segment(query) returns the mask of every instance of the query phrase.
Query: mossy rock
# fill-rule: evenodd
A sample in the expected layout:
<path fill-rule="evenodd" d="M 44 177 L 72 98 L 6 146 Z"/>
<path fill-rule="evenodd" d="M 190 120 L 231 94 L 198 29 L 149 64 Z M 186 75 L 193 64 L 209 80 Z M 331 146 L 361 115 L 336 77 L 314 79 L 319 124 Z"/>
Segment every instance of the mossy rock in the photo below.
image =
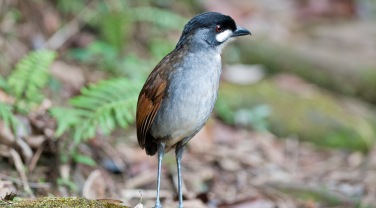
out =
<path fill-rule="evenodd" d="M 345 95 L 357 97 L 372 103 L 376 103 L 376 62 L 365 59 L 361 56 L 350 55 L 341 53 L 345 50 L 334 52 L 329 51 L 325 48 L 319 48 L 308 46 L 300 48 L 296 46 L 301 44 L 280 44 L 272 43 L 261 38 L 246 42 L 243 41 L 237 45 L 239 57 L 242 63 L 251 64 L 263 64 L 269 73 L 275 73 L 286 72 L 295 74 L 320 86 Z"/>
<path fill-rule="evenodd" d="M 274 81 L 270 79 L 262 81 L 258 84 L 245 86 L 226 83 L 222 83 L 219 93 L 217 104 L 215 108 L 216 114 L 227 123 L 234 124 L 236 119 L 235 116 L 238 111 L 245 109 L 252 109 L 260 105 L 269 106 L 271 113 L 265 119 L 268 125 L 268 130 L 277 135 L 282 137 L 296 135 L 299 139 L 312 142 L 321 146 L 327 147 L 344 148 L 352 150 L 365 151 L 373 144 L 376 137 L 376 114 L 370 107 L 360 102 L 356 102 L 342 97 L 335 96 L 325 91 L 314 88 L 307 93 L 302 94 L 290 91 L 282 88 Z M 351 108 L 348 107 L 351 102 Z"/>
<path fill-rule="evenodd" d="M 102 208 L 129 208 L 129 207 L 122 205 L 120 201 L 114 200 L 95 200 L 83 198 L 73 197 L 69 197 L 65 198 L 61 197 L 44 197 L 40 198 L 27 200 L 14 201 L 0 200 L 0 207 L 15 208 L 26 208 L 30 207 L 39 208 L 69 207 Z"/>

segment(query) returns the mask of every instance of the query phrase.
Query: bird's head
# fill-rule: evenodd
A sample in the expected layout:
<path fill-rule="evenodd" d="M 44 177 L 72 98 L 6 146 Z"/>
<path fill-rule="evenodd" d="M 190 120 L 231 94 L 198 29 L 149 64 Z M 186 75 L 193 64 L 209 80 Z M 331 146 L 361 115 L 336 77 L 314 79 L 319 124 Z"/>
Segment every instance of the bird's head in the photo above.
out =
<path fill-rule="evenodd" d="M 234 37 L 248 35 L 252 34 L 248 30 L 242 27 L 236 25 L 235 21 L 229 16 L 225 15 L 215 12 L 207 12 L 196 16 L 189 21 L 185 26 L 179 41 L 176 48 L 178 48 L 184 45 L 188 45 L 191 47 L 219 48 L 222 49 L 225 42 L 230 40 Z"/>

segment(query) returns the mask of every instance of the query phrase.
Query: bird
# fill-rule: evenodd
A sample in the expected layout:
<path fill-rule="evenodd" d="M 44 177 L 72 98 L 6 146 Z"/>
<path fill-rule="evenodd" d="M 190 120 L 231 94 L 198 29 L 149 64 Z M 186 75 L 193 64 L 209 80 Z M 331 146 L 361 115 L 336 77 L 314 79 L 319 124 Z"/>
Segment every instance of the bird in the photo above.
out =
<path fill-rule="evenodd" d="M 237 25 L 231 17 L 217 12 L 205 12 L 194 17 L 185 25 L 176 47 L 158 63 L 147 78 L 138 98 L 136 116 L 137 139 L 140 147 L 145 150 L 146 154 L 152 156 L 158 153 L 157 194 L 154 208 L 163 208 L 160 199 L 161 169 L 163 156 L 167 152 L 175 148 L 176 163 L 177 167 L 179 208 L 183 208 L 181 164 L 184 149 L 187 143 L 200 131 L 207 121 L 212 111 L 216 101 L 222 68 L 221 59 L 221 53 L 225 45 L 236 37 L 240 36 L 251 35 L 250 31 Z"/>

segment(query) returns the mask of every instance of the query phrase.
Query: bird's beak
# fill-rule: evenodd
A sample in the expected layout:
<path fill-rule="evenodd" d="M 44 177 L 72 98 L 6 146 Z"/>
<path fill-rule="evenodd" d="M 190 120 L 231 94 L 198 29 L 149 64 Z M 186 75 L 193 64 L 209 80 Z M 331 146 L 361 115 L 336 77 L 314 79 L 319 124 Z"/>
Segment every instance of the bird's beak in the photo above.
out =
<path fill-rule="evenodd" d="M 234 31 L 232 35 L 231 36 L 231 37 L 242 36 L 247 35 L 251 35 L 251 32 L 248 30 L 242 27 L 238 26 L 236 30 L 237 31 Z"/>

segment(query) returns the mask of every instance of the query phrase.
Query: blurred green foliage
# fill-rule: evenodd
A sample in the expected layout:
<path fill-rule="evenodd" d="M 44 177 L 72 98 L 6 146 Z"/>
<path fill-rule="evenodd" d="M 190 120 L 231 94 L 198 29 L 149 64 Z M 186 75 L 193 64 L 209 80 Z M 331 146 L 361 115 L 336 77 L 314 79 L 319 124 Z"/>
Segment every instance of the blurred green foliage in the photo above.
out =
<path fill-rule="evenodd" d="M 56 52 L 45 50 L 40 50 L 31 52 L 19 61 L 7 79 L 0 77 L 0 89 L 9 94 L 13 98 L 7 103 L 0 101 L 0 120 L 4 122 L 5 126 L 10 127 L 14 132 L 18 132 L 18 130 L 24 128 L 20 121 L 16 116 L 17 113 L 27 114 L 39 105 L 45 97 L 43 90 L 46 86 L 49 76 L 48 70 L 56 56 Z"/>
<path fill-rule="evenodd" d="M 16 99 L 15 106 L 17 112 L 21 112 L 26 113 L 32 109 L 30 108 L 37 106 L 44 99 L 44 95 L 41 91 L 46 85 L 48 81 L 49 77 L 49 68 L 56 56 L 56 52 L 45 50 L 40 50 L 29 53 L 26 57 L 19 61 L 15 68 L 10 75 L 7 80 L 8 87 L 10 94 Z"/>
<path fill-rule="evenodd" d="M 80 143 L 84 139 L 93 138 L 99 130 L 103 134 L 108 135 L 118 126 L 125 128 L 134 121 L 134 117 L 139 90 L 141 89 L 141 82 L 130 81 L 125 78 L 119 78 L 102 81 L 97 84 L 92 84 L 81 90 L 82 95 L 77 96 L 69 100 L 69 102 L 73 108 L 54 107 L 50 109 L 51 114 L 57 119 L 58 125 L 56 132 L 57 137 L 68 131 L 71 133 L 76 143 Z"/>
<path fill-rule="evenodd" d="M 55 59 L 56 53 L 52 51 L 44 50 L 36 51 L 30 53 L 18 62 L 14 69 L 7 79 L 0 77 L 0 88 L 14 98 L 14 102 L 4 103 L 0 101 L 0 119 L 8 126 L 12 127 L 12 128 L 15 133 L 19 124 L 18 120 L 14 114 L 15 112 L 26 114 L 28 113 L 41 103 L 45 96 L 42 90 L 46 85 L 49 77 L 48 70 L 54 59 Z"/>
<path fill-rule="evenodd" d="M 69 100 L 70 108 L 63 108 L 57 107 L 50 110 L 51 114 L 57 119 L 58 125 L 56 136 L 61 136 L 66 132 L 70 132 L 75 142 L 79 143 L 88 138 L 94 137 L 98 132 L 107 135 L 118 126 L 125 128 L 134 121 L 135 107 L 141 84 L 156 63 L 174 48 L 174 43 L 165 39 L 166 34 L 175 30 L 181 30 L 187 20 L 178 14 L 165 8 L 155 6 L 151 1 L 143 1 L 135 2 L 127 1 L 111 0 L 109 1 L 95 1 L 90 4 L 74 3 L 72 5 L 64 1 L 58 1 L 58 8 L 66 14 L 83 12 L 84 8 L 86 11 L 81 20 L 98 38 L 83 48 L 73 48 L 68 50 L 67 57 L 83 64 L 88 65 L 95 70 L 101 70 L 106 72 L 110 79 L 88 87 L 81 90 L 82 94 Z M 125 78 L 111 79 L 120 75 Z"/>
<path fill-rule="evenodd" d="M 268 119 L 271 116 L 272 110 L 270 106 L 266 104 L 261 104 L 250 107 L 242 106 L 238 106 L 240 107 L 235 109 L 227 102 L 223 101 L 223 98 L 218 98 L 218 102 L 216 103 L 215 110 L 216 112 L 223 121 L 228 124 L 233 125 L 244 127 L 248 127 L 258 131 L 265 131 L 269 130 L 270 126 Z"/>
<path fill-rule="evenodd" d="M 0 103 L 0 120 L 4 122 L 5 126 L 10 127 L 15 133 L 17 128 L 19 124 L 19 123 L 17 119 L 14 114 L 13 110 L 13 106 L 10 104 L 5 103 L 1 102 Z"/>
<path fill-rule="evenodd" d="M 166 34 L 172 31 L 177 31 L 182 29 L 187 19 L 165 8 L 160 8 L 153 6 L 150 2 L 146 1 L 139 2 L 135 5 L 127 1 L 110 0 L 112 1 L 99 1 L 91 7 L 86 7 L 87 11 L 87 15 L 83 15 L 82 21 L 86 23 L 88 27 L 96 32 L 99 38 L 84 48 L 77 48 L 71 49 L 68 53 L 69 57 L 84 64 L 89 64 L 96 67 L 96 69 L 103 70 L 113 75 L 118 75 L 129 76 L 132 78 L 144 78 L 156 63 L 169 52 L 174 48 L 175 43 L 165 39 Z M 61 3 L 59 8 L 66 12 L 78 11 L 65 3 Z M 86 5 L 77 4 L 75 7 L 85 8 Z"/>
<path fill-rule="evenodd" d="M 150 1 L 146 0 L 140 1 L 116 0 L 71 1 L 61 0 L 50 2 L 46 0 L 38 0 L 39 5 L 47 5 L 54 4 L 61 21 L 61 28 L 73 21 L 80 25 L 83 31 L 89 34 L 93 38 L 83 47 L 69 47 L 58 54 L 59 58 L 87 66 L 92 70 L 99 70 L 104 72 L 101 78 L 107 79 L 98 83 L 90 84 L 82 89 L 80 94 L 58 104 L 61 100 L 55 101 L 53 95 L 44 92 L 54 91 L 58 93 L 60 85 L 58 80 L 50 76 L 49 69 L 57 54 L 53 51 L 42 50 L 29 52 L 27 56 L 18 62 L 13 71 L 7 76 L 0 76 L 0 88 L 15 99 L 14 103 L 0 103 L 0 119 L 4 121 L 7 126 L 11 126 L 16 133 L 17 121 L 16 114 L 28 115 L 40 105 L 43 99 L 51 99 L 53 107 L 48 110 L 57 123 L 55 137 L 62 141 L 61 149 L 70 149 L 69 154 L 63 151 L 62 161 L 66 162 L 71 160 L 88 165 L 94 165 L 95 161 L 79 152 L 77 148 L 81 143 L 100 134 L 108 135 L 118 127 L 126 128 L 134 122 L 137 98 L 143 82 L 147 75 L 157 63 L 161 59 L 174 48 L 176 41 L 170 41 L 166 36 L 177 37 L 188 19 L 170 9 L 173 5 L 180 4 L 192 5 L 192 1 L 177 2 L 168 0 Z M 6 13 L 12 21 L 25 18 L 18 7 L 13 7 Z"/>
<path fill-rule="evenodd" d="M 0 75 L 0 89 L 1 89 L 7 92 L 8 90 L 9 92 L 9 87 L 6 80 L 3 76 Z"/>
<path fill-rule="evenodd" d="M 159 60 L 172 50 L 175 44 L 165 38 L 168 33 L 182 29 L 187 20 L 183 17 L 167 8 L 157 7 L 148 1 L 133 2 L 129 1 L 109 0 L 111 1 L 98 1 L 89 6 L 81 3 L 75 3 L 71 5 L 65 1 L 58 1 L 59 8 L 66 13 L 78 13 L 84 9 L 87 10 L 81 20 L 97 38 L 85 47 L 68 49 L 67 58 L 89 66 L 95 70 L 103 70 L 110 78 L 97 84 L 92 84 L 81 90 L 81 95 L 74 97 L 69 100 L 70 107 L 55 107 L 49 110 L 51 114 L 57 121 L 57 126 L 56 137 L 67 135 L 76 143 L 69 153 L 74 161 L 87 164 L 92 164 L 91 159 L 78 154 L 76 147 L 86 139 L 95 137 L 98 133 L 108 135 L 117 127 L 125 128 L 135 120 L 135 113 L 138 94 L 143 81 Z M 63 158 L 64 162 L 70 158 Z M 124 78 L 111 78 L 122 76 Z"/>
<path fill-rule="evenodd" d="M 300 139 L 311 142 L 324 147 L 342 148 L 366 152 L 375 142 L 376 130 L 376 116 L 371 112 L 359 114 L 359 113 L 350 111 L 341 103 L 335 98 L 325 93 L 312 92 L 307 96 L 303 96 L 281 89 L 273 82 L 269 80 L 265 80 L 256 85 L 244 86 L 225 83 L 221 85 L 217 103 L 215 107 L 215 111 L 219 117 L 229 124 L 239 124 L 249 126 L 258 130 L 269 130 L 278 136 L 284 137 L 288 136 L 295 135 Z M 245 113 L 239 121 L 239 112 Z M 253 96 L 243 96 L 248 94 Z M 272 111 L 273 115 L 269 116 Z"/>

